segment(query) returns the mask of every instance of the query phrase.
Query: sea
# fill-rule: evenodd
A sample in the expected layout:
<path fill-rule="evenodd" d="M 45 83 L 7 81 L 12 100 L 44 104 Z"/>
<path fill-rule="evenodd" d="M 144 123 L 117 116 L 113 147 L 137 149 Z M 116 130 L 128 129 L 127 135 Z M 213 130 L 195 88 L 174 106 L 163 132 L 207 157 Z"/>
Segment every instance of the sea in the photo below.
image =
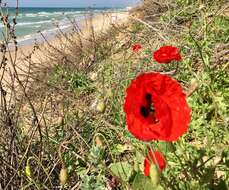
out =
<path fill-rule="evenodd" d="M 103 8 L 26 8 L 22 7 L 24 8 L 19 8 L 17 18 L 17 23 L 15 28 L 15 32 L 17 37 L 17 41 L 19 45 L 24 45 L 32 43 L 34 41 L 42 41 L 44 37 L 41 37 L 41 32 L 46 38 L 52 37 L 56 35 L 60 29 L 64 32 L 70 30 L 73 22 L 79 23 L 83 19 L 85 19 L 87 14 L 91 13 L 95 14 L 99 14 L 103 12 L 114 12 L 118 11 L 118 12 L 128 10 L 124 7 L 116 8 L 107 8 L 109 7 Z M 13 23 L 13 19 L 16 13 L 16 8 L 2 8 L 0 12 L 8 13 L 10 22 Z M 3 35 L 5 34 L 6 30 L 5 26 L 3 24 L 2 20 L 0 20 L 0 41 L 4 39 Z"/>

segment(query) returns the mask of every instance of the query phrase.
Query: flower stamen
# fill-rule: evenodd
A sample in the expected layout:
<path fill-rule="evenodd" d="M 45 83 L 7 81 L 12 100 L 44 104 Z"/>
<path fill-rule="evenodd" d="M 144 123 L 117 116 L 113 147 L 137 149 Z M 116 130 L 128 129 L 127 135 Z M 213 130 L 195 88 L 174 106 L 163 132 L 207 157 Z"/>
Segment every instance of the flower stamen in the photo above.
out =
<path fill-rule="evenodd" d="M 150 116 L 153 118 L 153 123 L 157 123 L 159 122 L 157 118 L 155 116 L 155 111 L 153 103 L 151 99 L 152 95 L 148 93 L 147 93 L 145 97 L 147 105 L 145 106 L 141 106 L 140 108 L 140 112 L 143 117 L 146 118 Z"/>

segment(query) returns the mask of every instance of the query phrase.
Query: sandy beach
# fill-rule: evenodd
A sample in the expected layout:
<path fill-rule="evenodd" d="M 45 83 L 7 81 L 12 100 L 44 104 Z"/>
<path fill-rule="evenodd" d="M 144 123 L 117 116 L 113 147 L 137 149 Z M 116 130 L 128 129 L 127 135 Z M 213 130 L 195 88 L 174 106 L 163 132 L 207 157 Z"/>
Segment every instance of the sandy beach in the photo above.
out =
<path fill-rule="evenodd" d="M 36 70 L 42 70 L 42 67 L 47 67 L 49 66 L 44 64 L 46 59 L 46 52 L 42 51 L 47 47 L 50 48 L 50 45 L 55 48 L 61 47 L 65 43 L 69 43 L 61 35 L 57 34 L 57 36 L 53 36 L 43 39 L 43 41 L 35 44 L 35 42 L 28 45 L 18 45 L 18 51 L 10 50 L 12 51 L 7 52 L 7 58 L 8 62 L 6 66 L 5 70 L 1 70 L 0 74 L 3 76 L 3 86 L 8 86 L 10 90 L 13 87 L 17 89 L 18 85 L 17 86 L 17 81 L 14 77 L 16 72 L 20 79 L 23 83 L 27 83 L 34 79 L 26 77 L 29 75 L 33 76 L 33 73 L 36 73 Z M 112 12 L 108 13 L 104 13 L 90 16 L 86 16 L 87 18 L 78 23 L 80 26 L 80 32 L 71 32 L 71 37 L 79 37 L 80 34 L 81 39 L 87 39 L 93 32 L 98 34 L 104 32 L 110 28 L 113 24 L 118 25 L 122 24 L 127 22 L 129 13 L 127 12 Z M 68 33 L 64 33 L 64 35 L 68 35 Z M 8 91 L 12 94 L 11 90 Z M 14 68 L 11 66 L 14 65 Z M 58 32 L 61 33 L 61 31 Z"/>
<path fill-rule="evenodd" d="M 126 10 L 126 12 L 113 12 L 107 13 L 109 12 L 88 16 L 90 15 L 85 15 L 85 19 L 84 19 L 78 23 L 74 23 L 80 28 L 80 35 L 84 38 L 86 38 L 91 32 L 92 27 L 95 33 L 96 32 L 104 32 L 108 29 L 114 24 L 119 25 L 125 23 L 128 19 L 129 14 Z M 31 52 L 36 42 L 36 40 L 35 40 L 29 44 L 25 45 L 19 45 L 19 52 L 18 56 L 21 57 L 21 55 L 25 55 Z M 58 46 L 59 40 L 55 37 L 57 36 L 47 36 L 43 35 L 46 37 L 45 41 L 41 34 L 40 36 L 41 38 L 40 42 L 38 42 L 39 46 L 47 45 L 46 40 L 51 44 L 55 46 Z M 57 35 L 59 34 L 58 32 Z"/>

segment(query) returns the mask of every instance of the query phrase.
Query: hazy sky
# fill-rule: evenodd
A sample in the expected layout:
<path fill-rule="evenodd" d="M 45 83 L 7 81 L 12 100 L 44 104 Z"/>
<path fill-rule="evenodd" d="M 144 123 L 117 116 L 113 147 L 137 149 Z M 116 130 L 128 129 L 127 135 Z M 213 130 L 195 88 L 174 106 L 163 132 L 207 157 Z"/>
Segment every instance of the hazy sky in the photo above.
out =
<path fill-rule="evenodd" d="M 134 4 L 140 0 L 19 0 L 19 3 L 20 7 L 86 7 L 90 6 L 105 7 L 103 6 L 112 7 L 117 7 L 130 6 Z M 15 6 L 15 4 L 16 0 L 3 0 L 3 2 L 7 2 L 9 6 Z"/>

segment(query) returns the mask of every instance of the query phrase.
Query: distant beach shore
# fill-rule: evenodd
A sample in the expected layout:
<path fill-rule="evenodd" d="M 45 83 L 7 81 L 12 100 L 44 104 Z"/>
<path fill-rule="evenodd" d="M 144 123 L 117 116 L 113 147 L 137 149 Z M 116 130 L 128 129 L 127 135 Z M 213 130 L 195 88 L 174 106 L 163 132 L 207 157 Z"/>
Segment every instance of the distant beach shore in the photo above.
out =
<path fill-rule="evenodd" d="M 74 22 L 76 23 L 68 23 L 65 25 L 48 30 L 44 31 L 41 31 L 41 33 L 34 34 L 30 36 L 26 36 L 20 39 L 18 39 L 18 45 L 21 46 L 33 44 L 35 42 L 40 43 L 44 42 L 44 37 L 43 39 L 42 35 L 47 39 L 51 39 L 49 40 L 55 39 L 56 36 L 60 31 L 65 33 L 73 31 L 73 25 L 77 25 L 77 28 L 78 26 L 80 30 L 84 30 L 85 28 L 85 21 L 89 19 L 89 13 L 87 13 L 77 21 Z M 119 12 L 115 11 L 116 12 L 108 12 L 92 13 L 93 15 L 93 19 L 96 24 L 94 24 L 94 27 L 99 29 L 101 28 L 101 24 L 105 21 L 108 25 L 112 23 L 115 23 L 120 22 L 126 17 L 128 13 L 127 11 L 123 11 Z M 109 24 L 106 22 L 110 22 Z M 105 27 L 104 25 L 103 28 Z"/>
<path fill-rule="evenodd" d="M 92 9 L 82 8 L 20 8 L 19 13 L 16 19 L 17 25 L 16 23 L 15 33 L 17 37 L 17 41 L 19 46 L 29 45 L 35 42 L 35 41 L 39 43 L 44 41 L 42 35 L 49 39 L 56 36 L 60 30 L 63 32 L 68 32 L 72 30 L 72 23 L 76 23 L 80 28 L 82 28 L 81 24 L 83 20 L 87 19 L 88 15 L 92 14 L 95 16 L 102 15 L 106 15 L 118 13 L 126 13 L 128 10 L 128 8 L 114 8 L 116 9 L 108 8 L 96 8 Z M 15 15 L 15 9 L 9 9 L 9 20 L 12 20 Z M 4 33 L 5 29 L 4 28 L 3 23 L 0 23 L 0 31 Z M 3 39 L 2 33 L 0 35 L 0 40 Z"/>
<path fill-rule="evenodd" d="M 44 46 L 47 41 L 50 43 L 54 45 L 54 46 L 58 44 L 57 35 L 61 32 L 65 33 L 72 32 L 74 33 L 74 26 L 72 26 L 77 24 L 81 32 L 81 34 L 85 36 L 88 35 L 90 28 L 87 27 L 89 27 L 89 23 L 88 23 L 90 18 L 89 14 L 88 14 L 84 16 L 84 19 L 82 19 L 76 23 L 72 23 L 61 28 L 56 28 L 52 30 L 52 33 L 43 33 L 43 32 L 33 35 L 33 37 L 28 39 L 26 38 L 18 39 L 19 56 L 20 55 L 22 51 L 24 55 L 25 54 L 31 50 L 35 43 L 42 46 L 43 44 Z M 103 31 L 103 32 L 107 30 L 112 24 L 120 24 L 124 23 L 128 20 L 129 12 L 127 11 L 115 11 L 113 12 L 102 12 L 94 14 L 91 15 L 92 19 L 92 23 L 91 23 L 95 32 Z M 12 50 L 16 49 L 11 44 L 11 50 Z"/>
<path fill-rule="evenodd" d="M 61 34 L 59 37 L 60 32 L 58 29 L 54 35 L 45 35 L 45 39 L 40 35 L 39 37 L 40 41 L 36 40 L 29 40 L 22 43 L 17 46 L 17 52 L 15 55 L 15 47 L 13 46 L 11 47 L 9 53 L 8 51 L 6 55 L 9 61 L 13 55 L 15 61 L 15 65 L 18 70 L 18 75 L 22 78 L 29 72 L 30 68 L 30 62 L 37 63 L 41 62 L 46 63 L 46 53 L 42 50 L 50 46 L 58 48 L 65 39 L 61 40 Z M 91 32 L 92 27 L 95 33 L 101 32 L 105 32 L 114 24 L 117 26 L 122 24 L 128 21 L 129 12 L 125 11 L 118 12 L 117 11 L 113 12 L 99 13 L 93 15 L 90 20 L 88 16 L 87 19 L 82 19 L 79 24 L 80 26 L 80 34 L 83 39 L 87 39 Z M 10 73 L 5 73 L 4 80 L 7 84 L 10 79 Z M 73 31 L 71 33 L 74 37 L 74 32 L 71 27 L 66 30 L 62 30 L 67 36 L 69 31 Z M 40 50 L 32 54 L 35 44 L 36 41 Z M 39 67 L 46 67 L 49 65 L 39 65 Z M 30 61 L 28 61 L 28 55 L 30 55 Z M 5 67 L 9 67 L 8 70 L 10 70 L 10 64 Z M 75 37 L 77 37 L 77 31 L 76 33 Z M 0 55 L 1 57 L 1 52 Z"/>

